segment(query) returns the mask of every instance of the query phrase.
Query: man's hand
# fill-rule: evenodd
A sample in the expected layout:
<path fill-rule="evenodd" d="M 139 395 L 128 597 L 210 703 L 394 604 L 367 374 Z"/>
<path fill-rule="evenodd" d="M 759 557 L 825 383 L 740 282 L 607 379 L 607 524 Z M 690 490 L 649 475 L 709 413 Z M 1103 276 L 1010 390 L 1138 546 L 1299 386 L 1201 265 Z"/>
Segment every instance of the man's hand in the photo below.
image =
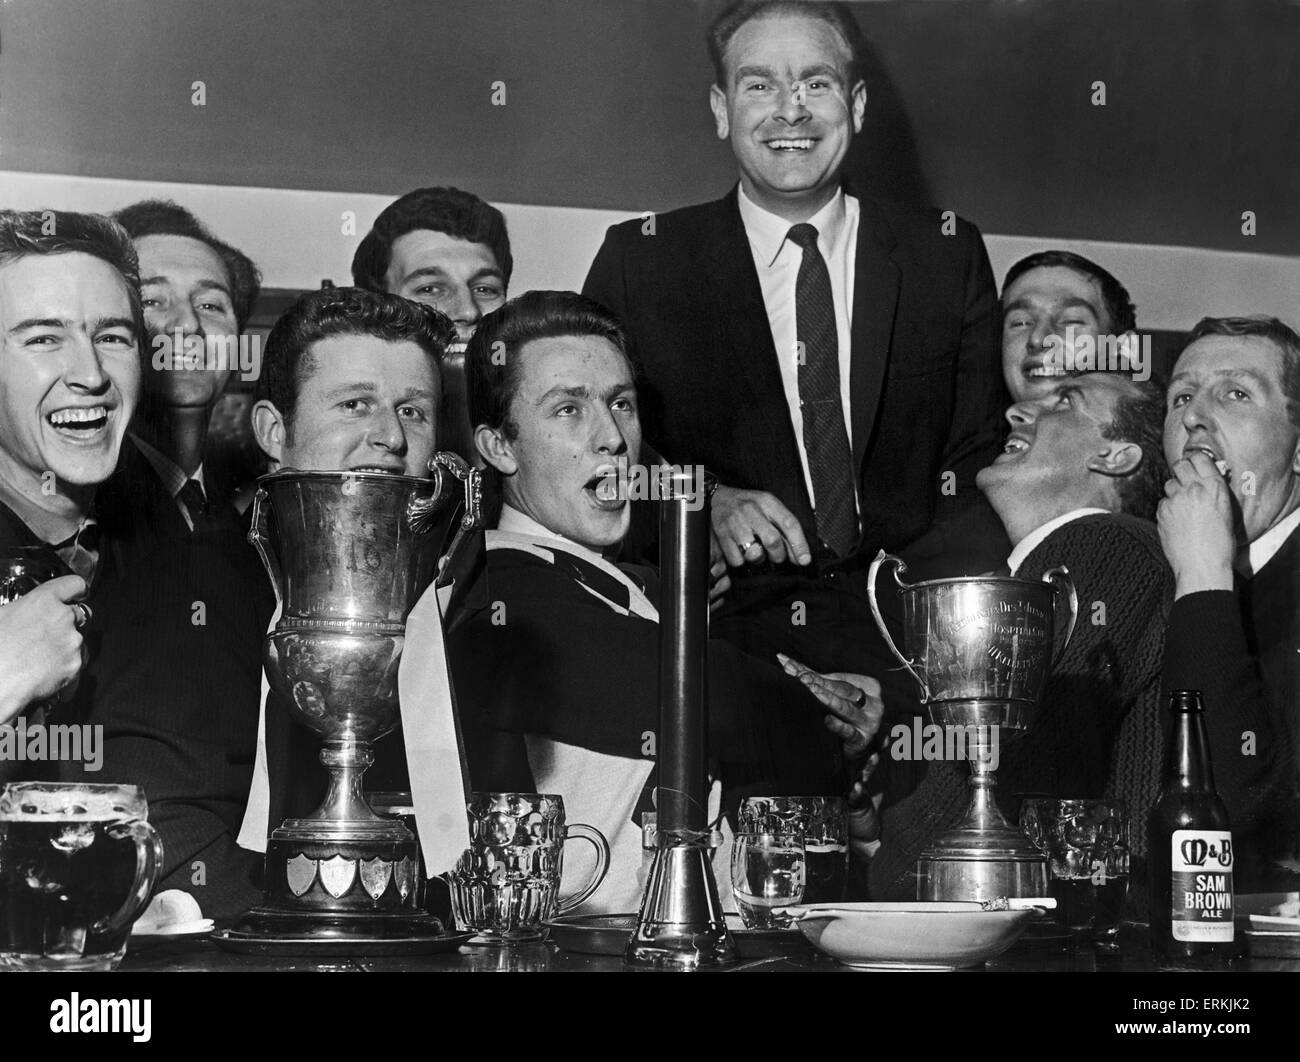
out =
<path fill-rule="evenodd" d="M 802 566 L 811 562 L 811 554 L 806 538 L 798 521 L 776 497 L 765 491 L 744 490 L 719 485 L 712 496 L 712 528 L 728 564 L 733 567 L 770 560 L 779 564 L 788 559 Z"/>
<path fill-rule="evenodd" d="M 71 605 L 86 594 L 86 583 L 80 576 L 70 575 L 48 581 L 12 603 L 0 607 L 0 723 L 8 722 L 31 703 L 52 698 L 77 678 L 83 664 L 83 639 L 76 625 L 78 610 Z"/>
<path fill-rule="evenodd" d="M 880 682 L 868 676 L 848 673 L 818 673 L 782 654 L 777 656 L 786 673 L 800 680 L 831 713 L 825 720 L 826 728 L 843 740 L 845 755 L 851 759 L 864 756 L 878 732 L 884 713 Z"/>
<path fill-rule="evenodd" d="M 1157 512 L 1158 528 L 1163 549 L 1175 576 L 1175 598 L 1199 591 L 1233 589 L 1233 559 L 1237 545 L 1234 530 L 1234 501 L 1228 484 L 1208 455 L 1197 452 L 1176 462 L 1171 469 L 1173 476 L 1165 485 L 1165 499 L 1160 502 Z"/>

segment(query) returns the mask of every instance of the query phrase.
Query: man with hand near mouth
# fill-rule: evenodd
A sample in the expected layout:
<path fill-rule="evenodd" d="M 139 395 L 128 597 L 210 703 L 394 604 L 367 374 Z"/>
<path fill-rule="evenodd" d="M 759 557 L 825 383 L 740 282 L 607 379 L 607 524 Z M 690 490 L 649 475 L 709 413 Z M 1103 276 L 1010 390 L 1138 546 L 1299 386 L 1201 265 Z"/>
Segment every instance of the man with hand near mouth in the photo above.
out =
<path fill-rule="evenodd" d="M 259 290 L 259 275 L 248 257 L 214 237 L 190 212 L 172 202 L 143 201 L 115 215 L 131 237 L 140 262 L 143 313 L 149 340 L 141 356 L 142 400 L 115 474 L 100 490 L 95 503 L 116 563 L 96 590 L 101 637 L 75 701 L 85 721 L 104 727 L 104 776 L 142 784 L 150 800 L 150 819 L 165 843 L 159 891 L 178 889 L 194 896 L 206 918 L 225 919 L 248 907 L 261 892 L 255 883 L 259 863 L 234 842 L 251 777 L 256 740 L 262 640 L 274 603 L 258 558 L 233 507 L 204 472 L 204 445 L 212 412 L 238 367 L 237 345 Z"/>
<path fill-rule="evenodd" d="M 1159 535 L 1177 581 L 1165 652 L 1165 688 L 1202 691 L 1217 787 L 1228 808 L 1238 860 L 1233 873 L 1237 892 L 1295 889 L 1300 850 L 1300 612 L 1300 336 L 1283 322 L 1271 317 L 1227 317 L 1200 320 L 1176 362 L 1168 388 L 1164 443 L 1172 474 L 1159 509 Z"/>
<path fill-rule="evenodd" d="M 1003 522 L 1013 546 L 1004 573 L 1035 580 L 1054 567 L 1065 566 L 1078 595 L 1078 621 L 1026 732 L 1013 738 L 1003 731 L 996 795 L 1008 822 L 1017 822 L 1019 793 L 1040 793 L 1073 798 L 1120 796 L 1130 804 L 1134 880 L 1142 881 L 1145 870 L 1145 816 L 1159 794 L 1160 666 L 1172 580 L 1151 521 L 1167 471 L 1162 454 L 1163 391 L 1156 382 L 1138 382 L 1122 373 L 1089 373 L 1057 382 L 1052 392 L 1011 406 L 1005 415 L 1012 430 L 1001 455 L 978 475 L 978 483 Z M 957 826 L 969 801 L 967 764 L 960 762 L 929 763 L 925 777 L 909 795 L 887 784 L 881 829 L 882 846 L 870 866 L 871 896 L 882 901 L 914 898 L 916 859 L 937 832 Z M 1139 904 L 1147 893 L 1136 885 L 1129 893 Z M 894 762 L 887 749 L 881 756 L 888 768 Z M 1066 633 L 1057 628 L 1058 647 Z"/>
<path fill-rule="evenodd" d="M 640 901 L 643 813 L 652 810 L 656 732 L 659 727 L 657 573 L 650 568 L 612 563 L 630 524 L 630 504 L 610 475 L 624 459 L 635 465 L 642 449 L 637 393 L 625 332 L 607 310 L 575 293 L 532 291 L 486 318 L 468 347 L 467 375 L 476 442 L 491 475 L 501 478 L 504 503 L 495 530 L 488 531 L 483 605 L 450 634 L 449 647 L 474 790 L 561 792 L 569 819 L 596 825 L 611 843 L 610 875 L 584 911 L 629 911 Z M 864 754 L 881 716 L 878 684 L 864 676 L 788 677 L 775 660 L 753 658 L 714 638 L 708 650 L 709 749 L 731 808 L 744 793 L 834 794 L 848 788 L 833 756 L 839 738 L 848 756 Z M 710 822 L 721 813 L 716 788 L 709 810 Z M 586 852 L 574 849 L 565 859 L 586 860 Z M 823 698 L 834 714 L 827 716 L 817 700 Z"/>
<path fill-rule="evenodd" d="M 611 227 L 590 269 L 583 292 L 612 310 L 627 326 L 644 377 L 640 393 L 647 440 L 672 463 L 705 465 L 720 481 L 711 512 L 716 541 L 731 568 L 731 588 L 714 618 L 713 632 L 763 660 L 786 651 L 820 672 L 835 668 L 898 677 L 867 607 L 866 572 L 878 549 L 904 553 L 916 574 L 938 575 L 989 569 L 1005 555 L 1005 537 L 973 480 L 997 452 L 1004 398 L 996 354 L 997 308 L 993 277 L 979 232 L 964 220 L 875 200 L 843 185 L 845 161 L 868 107 L 860 28 L 846 7 L 834 4 L 773 2 L 731 5 L 709 28 L 709 49 L 716 77 L 709 95 L 717 136 L 728 143 L 739 168 L 739 185 L 721 200 Z M 915 694 L 900 683 L 896 695 L 910 709 Z"/>
<path fill-rule="evenodd" d="M 1002 360 L 1004 379 L 1014 401 L 1021 402 L 1051 394 L 1064 376 L 1069 375 L 1066 343 L 1070 335 L 1096 340 L 1101 335 L 1136 337 L 1135 307 L 1127 291 L 1112 274 L 1088 259 L 1064 250 L 1049 250 L 1033 254 L 1012 265 L 1005 277 L 1002 295 Z"/>
<path fill-rule="evenodd" d="M 354 285 L 367 290 L 395 294 L 432 307 L 447 315 L 455 324 L 455 335 L 441 361 L 444 395 L 440 418 L 442 436 L 439 448 L 452 450 L 473 463 L 476 457 L 464 396 L 464 349 L 482 316 L 504 304 L 513 264 L 506 223 L 502 213 L 478 197 L 455 188 L 421 188 L 405 194 L 383 210 L 356 250 L 352 265 Z"/>
<path fill-rule="evenodd" d="M 48 211 L 0 211 L 0 556 L 16 548 L 43 548 L 56 556 L 69 573 L 39 586 L 19 601 L 0 608 L 0 721 L 8 721 L 32 703 L 59 694 L 82 669 L 82 628 L 96 623 L 82 597 L 94 595 L 104 556 L 93 511 L 94 492 L 113 471 L 140 389 L 138 347 L 141 330 L 137 259 L 126 234 L 108 219 L 95 215 Z"/>

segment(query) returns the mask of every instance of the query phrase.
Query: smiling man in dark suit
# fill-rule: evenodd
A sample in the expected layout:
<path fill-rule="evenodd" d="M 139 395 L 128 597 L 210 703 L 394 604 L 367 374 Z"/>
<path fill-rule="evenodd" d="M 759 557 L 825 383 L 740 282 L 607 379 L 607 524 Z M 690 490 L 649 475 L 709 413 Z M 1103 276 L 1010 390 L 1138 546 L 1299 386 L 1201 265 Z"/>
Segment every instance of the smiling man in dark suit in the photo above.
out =
<path fill-rule="evenodd" d="M 999 315 L 993 276 L 977 229 L 950 214 L 904 208 L 846 192 L 841 173 L 853 137 L 861 128 L 868 98 L 860 72 L 861 34 L 852 16 L 837 4 L 761 3 L 732 6 L 709 29 L 709 47 L 717 75 L 710 96 L 718 137 L 729 141 L 740 170 L 739 187 L 715 202 L 611 227 L 583 289 L 625 320 L 643 371 L 643 414 L 647 440 L 671 462 L 701 462 L 720 478 L 712 509 L 717 544 L 731 566 L 732 588 L 714 618 L 714 631 L 760 657 L 788 651 L 816 669 L 846 668 L 884 677 L 885 658 L 866 604 L 866 566 L 880 547 L 905 554 L 917 575 L 987 570 L 1006 557 L 1007 543 L 995 517 L 974 489 L 974 473 L 996 456 L 1004 397 L 998 354 Z"/>

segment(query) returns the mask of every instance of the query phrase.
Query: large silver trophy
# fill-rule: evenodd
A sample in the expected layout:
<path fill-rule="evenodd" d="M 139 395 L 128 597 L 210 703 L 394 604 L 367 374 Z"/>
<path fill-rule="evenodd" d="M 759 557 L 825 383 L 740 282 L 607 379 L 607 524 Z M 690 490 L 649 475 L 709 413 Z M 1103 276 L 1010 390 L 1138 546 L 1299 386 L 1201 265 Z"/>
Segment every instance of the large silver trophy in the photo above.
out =
<path fill-rule="evenodd" d="M 881 550 L 869 569 L 868 592 L 873 615 L 889 648 L 917 682 L 931 721 L 952 734 L 959 727 L 971 769 L 971 798 L 964 820 L 955 828 L 939 835 L 918 861 L 918 900 L 972 900 L 1047 895 L 1048 869 L 1040 851 L 1004 819 L 993 797 L 997 743 L 1027 729 L 1043 694 L 1051 669 L 1073 634 L 1078 598 L 1064 566 L 1045 572 L 1041 581 L 1010 577 L 965 577 L 904 584 L 905 563 Z M 892 566 L 902 604 L 904 657 L 886 627 L 876 596 L 876 577 L 884 566 Z M 1057 616 L 1063 607 L 1068 613 L 1068 626 L 1056 658 L 1052 657 Z"/>
<path fill-rule="evenodd" d="M 350 945 L 436 938 L 444 934 L 441 923 L 417 907 L 419 860 L 415 836 L 401 821 L 376 815 L 361 789 L 364 773 L 374 760 L 372 745 L 399 724 L 398 669 L 404 647 L 406 618 L 436 575 L 440 554 L 455 557 L 466 534 L 478 524 L 479 475 L 455 455 L 440 452 L 431 463 L 431 479 L 376 473 L 279 471 L 259 478 L 250 534 L 274 585 L 281 616 L 265 643 L 264 663 L 269 684 L 299 722 L 323 740 L 320 759 L 330 776 L 322 804 L 307 818 L 289 819 L 272 832 L 267 848 L 265 898 L 232 933 L 239 938 L 312 943 L 318 951 L 331 940 Z"/>

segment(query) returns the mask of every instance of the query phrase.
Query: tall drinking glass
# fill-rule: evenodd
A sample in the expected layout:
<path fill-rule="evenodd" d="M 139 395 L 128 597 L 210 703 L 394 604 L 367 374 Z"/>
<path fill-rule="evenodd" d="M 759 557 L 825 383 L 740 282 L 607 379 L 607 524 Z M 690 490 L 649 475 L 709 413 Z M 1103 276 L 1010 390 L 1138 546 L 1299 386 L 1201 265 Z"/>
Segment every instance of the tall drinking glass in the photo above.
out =
<path fill-rule="evenodd" d="M 792 833 L 739 832 L 735 836 L 732 851 L 731 874 L 733 893 L 742 921 L 748 929 L 776 929 L 788 927 L 791 920 L 786 916 L 778 914 L 776 909 L 805 903 L 806 859 L 802 834 Z"/>

